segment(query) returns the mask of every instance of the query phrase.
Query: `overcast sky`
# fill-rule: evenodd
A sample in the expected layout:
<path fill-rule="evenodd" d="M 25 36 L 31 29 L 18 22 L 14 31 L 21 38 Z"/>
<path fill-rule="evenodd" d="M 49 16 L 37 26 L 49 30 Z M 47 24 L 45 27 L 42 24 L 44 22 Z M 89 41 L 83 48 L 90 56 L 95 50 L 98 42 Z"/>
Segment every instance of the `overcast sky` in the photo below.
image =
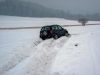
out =
<path fill-rule="evenodd" d="M 69 11 L 75 13 L 89 13 L 96 12 L 100 13 L 100 0 L 30 0 L 35 2 L 36 2 L 43 5 L 47 7 L 58 9 L 61 9 L 65 11 Z M 26 0 L 28 1 L 30 1 L 28 0 Z"/>
<path fill-rule="evenodd" d="M 100 0 L 26 0 L 27 1 L 32 1 L 43 5 L 50 8 L 60 9 L 66 11 L 73 13 L 100 13 Z M 24 1 L 26 1 L 24 0 L 22 0 Z M 1 1 L 3 0 L 0 0 Z"/>

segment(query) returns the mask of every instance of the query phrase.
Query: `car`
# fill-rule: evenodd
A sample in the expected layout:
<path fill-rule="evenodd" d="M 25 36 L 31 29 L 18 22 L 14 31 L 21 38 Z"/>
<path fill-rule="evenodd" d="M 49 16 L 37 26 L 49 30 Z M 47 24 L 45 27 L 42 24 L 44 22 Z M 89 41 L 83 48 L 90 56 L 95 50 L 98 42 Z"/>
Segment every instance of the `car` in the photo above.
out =
<path fill-rule="evenodd" d="M 70 35 L 67 30 L 63 28 L 59 25 L 50 25 L 48 26 L 43 26 L 40 31 L 40 38 L 43 40 L 51 38 L 57 39 L 63 36 L 68 36 L 66 37 L 70 36 Z"/>

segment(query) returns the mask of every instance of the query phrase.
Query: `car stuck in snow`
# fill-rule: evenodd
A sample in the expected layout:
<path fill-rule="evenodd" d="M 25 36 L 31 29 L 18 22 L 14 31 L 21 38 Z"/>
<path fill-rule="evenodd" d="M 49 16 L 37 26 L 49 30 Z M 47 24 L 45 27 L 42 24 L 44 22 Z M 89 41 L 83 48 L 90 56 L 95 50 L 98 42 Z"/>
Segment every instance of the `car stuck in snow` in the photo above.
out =
<path fill-rule="evenodd" d="M 59 25 L 50 25 L 48 26 L 43 26 L 41 29 L 40 34 L 40 38 L 43 40 L 50 38 L 58 39 L 59 38 L 63 36 L 68 36 L 66 37 L 70 36 L 70 35 L 67 30 L 63 28 Z"/>

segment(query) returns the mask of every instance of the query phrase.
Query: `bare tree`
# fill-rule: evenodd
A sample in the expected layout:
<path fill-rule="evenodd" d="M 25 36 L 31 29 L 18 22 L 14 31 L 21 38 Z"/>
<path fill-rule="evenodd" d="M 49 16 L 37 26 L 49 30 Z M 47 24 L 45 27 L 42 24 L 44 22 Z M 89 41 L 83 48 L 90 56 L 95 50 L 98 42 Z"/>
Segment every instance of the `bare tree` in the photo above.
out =
<path fill-rule="evenodd" d="M 86 18 L 81 18 L 77 21 L 83 25 L 81 26 L 85 26 L 88 21 Z"/>

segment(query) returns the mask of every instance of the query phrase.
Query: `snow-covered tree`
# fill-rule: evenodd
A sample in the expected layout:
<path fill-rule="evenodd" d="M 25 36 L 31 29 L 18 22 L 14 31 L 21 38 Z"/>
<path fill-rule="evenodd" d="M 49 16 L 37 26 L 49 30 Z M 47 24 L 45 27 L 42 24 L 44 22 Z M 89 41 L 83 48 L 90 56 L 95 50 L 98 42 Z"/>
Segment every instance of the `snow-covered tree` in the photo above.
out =
<path fill-rule="evenodd" d="M 81 26 L 85 26 L 85 25 L 88 21 L 89 20 L 85 18 L 81 18 L 77 21 L 83 25 Z"/>

